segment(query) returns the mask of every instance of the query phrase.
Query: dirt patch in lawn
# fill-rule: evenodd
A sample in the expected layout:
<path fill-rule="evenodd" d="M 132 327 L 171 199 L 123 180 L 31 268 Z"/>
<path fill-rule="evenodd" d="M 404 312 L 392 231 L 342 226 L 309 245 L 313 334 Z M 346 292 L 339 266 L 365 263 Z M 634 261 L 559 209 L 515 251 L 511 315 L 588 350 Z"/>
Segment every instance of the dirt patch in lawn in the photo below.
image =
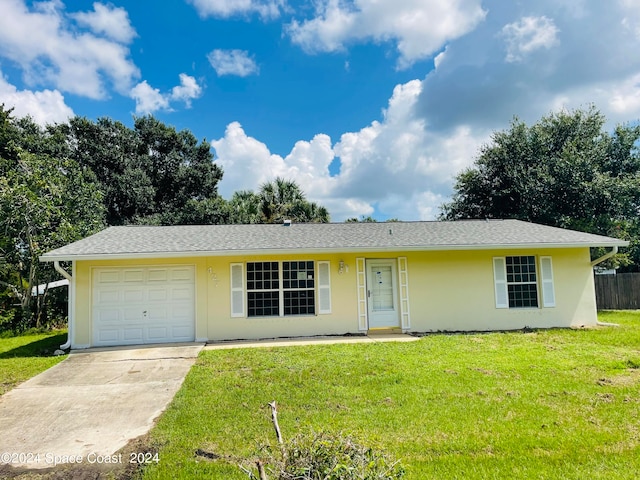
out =
<path fill-rule="evenodd" d="M 129 480 L 135 478 L 136 474 L 141 470 L 146 462 L 153 462 L 157 455 L 157 451 L 152 447 L 147 434 L 131 441 L 124 447 L 113 455 L 111 455 L 112 463 L 98 463 L 94 458 L 84 459 L 82 463 L 70 464 L 68 463 L 49 468 L 37 469 L 31 469 L 20 467 L 14 467 L 10 465 L 0 465 L 0 478 L 16 480 Z"/>

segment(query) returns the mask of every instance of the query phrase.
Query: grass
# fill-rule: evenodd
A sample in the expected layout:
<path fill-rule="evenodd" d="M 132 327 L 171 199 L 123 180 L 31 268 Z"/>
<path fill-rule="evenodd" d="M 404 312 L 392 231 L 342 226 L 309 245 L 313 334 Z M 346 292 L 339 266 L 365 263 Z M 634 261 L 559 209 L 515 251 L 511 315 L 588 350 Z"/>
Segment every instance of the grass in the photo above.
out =
<path fill-rule="evenodd" d="M 267 402 L 278 401 L 280 426 L 285 437 L 313 430 L 345 433 L 366 445 L 377 447 L 402 460 L 409 479 L 500 479 L 504 478 L 613 479 L 637 478 L 640 467 L 640 312 L 602 312 L 601 321 L 620 323 L 620 328 L 608 328 L 457 335 L 438 334 L 410 343 L 389 343 L 207 351 L 202 353 L 174 400 L 149 435 L 158 449 L 160 462 L 150 464 L 141 472 L 144 479 L 185 478 L 247 479 L 236 465 L 241 459 L 253 458 L 263 445 L 275 443 Z M 212 461 L 193 454 L 199 448 L 222 457 Z"/>
<path fill-rule="evenodd" d="M 66 356 L 53 356 L 53 352 L 66 341 L 66 332 L 48 332 L 0 338 L 0 395 L 23 382 L 63 360 Z"/>

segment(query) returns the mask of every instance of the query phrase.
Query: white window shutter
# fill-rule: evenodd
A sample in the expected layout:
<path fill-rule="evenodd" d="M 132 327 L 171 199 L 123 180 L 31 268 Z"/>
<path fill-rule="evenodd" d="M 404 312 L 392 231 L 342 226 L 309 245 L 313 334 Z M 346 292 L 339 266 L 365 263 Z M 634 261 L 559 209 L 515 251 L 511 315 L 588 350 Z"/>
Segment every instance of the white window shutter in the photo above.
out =
<path fill-rule="evenodd" d="M 540 275 L 542 287 L 543 307 L 556 307 L 555 299 L 554 282 L 553 277 L 552 258 L 549 256 L 540 256 Z"/>
<path fill-rule="evenodd" d="M 358 315 L 358 325 L 360 331 L 367 331 L 367 296 L 366 279 L 365 258 L 356 258 L 357 293 Z"/>
<path fill-rule="evenodd" d="M 318 261 L 318 314 L 331 314 L 331 297 L 330 274 L 330 261 Z"/>
<path fill-rule="evenodd" d="M 401 328 L 405 330 L 410 328 L 410 309 L 409 298 L 408 275 L 408 262 L 407 257 L 398 257 L 399 286 L 400 292 L 400 304 Z"/>
<path fill-rule="evenodd" d="M 231 317 L 245 317 L 244 284 L 244 267 L 242 263 L 232 263 L 230 266 L 231 288 Z"/>
<path fill-rule="evenodd" d="M 504 257 L 494 257 L 493 260 L 495 295 L 496 308 L 509 308 L 508 291 L 506 273 L 506 263 Z"/>

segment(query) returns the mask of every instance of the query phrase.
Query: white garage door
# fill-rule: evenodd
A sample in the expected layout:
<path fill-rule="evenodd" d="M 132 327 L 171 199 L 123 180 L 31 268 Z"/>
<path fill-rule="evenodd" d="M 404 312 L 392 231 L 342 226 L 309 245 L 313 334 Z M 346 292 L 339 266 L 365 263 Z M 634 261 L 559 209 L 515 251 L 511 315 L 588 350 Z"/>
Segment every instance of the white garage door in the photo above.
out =
<path fill-rule="evenodd" d="M 190 266 L 165 266 L 157 267 L 102 268 L 93 270 L 93 306 L 92 310 L 93 346 L 101 346 L 194 341 L 195 327 L 195 307 L 194 268 Z"/>

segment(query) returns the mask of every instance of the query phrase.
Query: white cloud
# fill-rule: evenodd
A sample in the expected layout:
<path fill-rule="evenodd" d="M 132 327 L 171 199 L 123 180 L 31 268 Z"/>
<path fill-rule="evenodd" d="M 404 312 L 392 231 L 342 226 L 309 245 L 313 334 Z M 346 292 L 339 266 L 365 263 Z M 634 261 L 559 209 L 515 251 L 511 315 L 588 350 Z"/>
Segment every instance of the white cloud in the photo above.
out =
<path fill-rule="evenodd" d="M 515 62 L 522 61 L 529 53 L 542 49 L 549 49 L 559 43 L 558 36 L 559 31 L 552 20 L 545 16 L 537 17 L 526 16 L 522 18 L 517 22 L 510 23 L 504 26 L 501 32 L 505 39 L 507 46 L 506 62 Z"/>
<path fill-rule="evenodd" d="M 123 8 L 119 8 L 95 2 L 93 5 L 94 10 L 89 12 L 81 12 L 69 15 L 73 18 L 81 25 L 87 26 L 94 32 L 121 43 L 127 44 L 131 42 L 137 35 L 130 22 L 127 11 Z"/>
<path fill-rule="evenodd" d="M 259 70 L 255 60 L 250 57 L 247 51 L 237 49 L 227 50 L 216 49 L 206 55 L 212 67 L 215 69 L 218 76 L 229 75 L 234 75 L 244 77 L 254 74 L 257 74 Z"/>
<path fill-rule="evenodd" d="M 238 123 L 229 124 L 224 137 L 212 143 L 226 172 L 220 188 L 226 196 L 239 189 L 257 189 L 260 183 L 279 175 L 297 180 L 311 199 L 326 205 L 336 221 L 375 213 L 381 217 L 397 217 L 404 220 L 435 218 L 451 194 L 455 175 L 471 164 L 493 131 L 507 129 L 514 115 L 531 124 L 552 111 L 584 107 L 594 102 L 613 123 L 640 119 L 640 39 L 635 33 L 636 15 L 629 7 L 635 0 L 625 0 L 604 4 L 579 0 L 541 0 L 534 3 L 515 3 L 506 8 L 501 0 L 485 0 L 482 5 L 489 12 L 484 20 L 465 30 L 466 34 L 437 44 L 436 68 L 424 78 L 396 86 L 382 117 L 355 131 L 344 133 L 332 143 L 327 135 L 317 135 L 310 141 L 299 141 L 285 157 L 272 154 L 267 145 L 246 134 Z M 366 25 L 374 16 L 369 12 L 390 5 L 382 0 L 374 7 L 363 0 L 352 3 L 322 2 L 315 19 L 293 25 L 289 31 L 296 41 L 311 51 L 338 50 L 350 42 L 384 39 L 380 32 L 393 22 L 394 11 L 375 28 Z M 332 177 L 328 167 L 336 158 L 340 160 L 340 171 Z M 412 2 L 395 2 L 397 11 L 411 11 Z M 400 52 L 408 59 L 417 54 Z M 385 37 L 400 41 L 401 35 Z"/>
<path fill-rule="evenodd" d="M 637 74 L 618 83 L 611 88 L 609 93 L 610 97 L 609 103 L 612 110 L 618 114 L 627 115 L 639 114 L 640 110 L 640 71 Z"/>
<path fill-rule="evenodd" d="M 193 4 L 200 16 L 204 18 L 209 17 L 227 18 L 232 16 L 247 15 L 256 13 L 265 19 L 276 18 L 280 15 L 280 10 L 285 3 L 281 0 L 266 1 L 262 0 L 188 0 Z"/>
<path fill-rule="evenodd" d="M 314 18 L 300 22 L 294 19 L 287 29 L 294 43 L 299 44 L 306 52 L 341 51 L 347 44 L 372 40 L 376 42 L 394 41 L 400 54 L 398 65 L 401 68 L 407 67 L 416 61 L 430 56 L 446 43 L 471 31 L 484 19 L 486 13 L 482 8 L 479 0 L 407 0 L 400 2 L 393 0 L 356 0 L 348 4 L 339 0 L 322 0 L 319 4 Z"/>
<path fill-rule="evenodd" d="M 58 90 L 45 90 L 39 91 L 19 90 L 14 86 L 8 83 L 0 71 L 0 104 L 4 104 L 5 109 L 14 108 L 13 113 L 16 117 L 20 117 L 31 116 L 35 122 L 41 125 L 66 122 L 65 121 L 74 116 L 73 110 L 65 104 L 64 97 Z"/>
<path fill-rule="evenodd" d="M 258 185 L 277 176 L 287 176 L 287 168 L 282 157 L 271 153 L 267 145 L 251 137 L 247 136 L 241 125 L 237 122 L 232 122 L 226 128 L 224 137 L 211 143 L 216 152 L 218 162 L 224 169 L 224 180 L 220 185 L 219 192 L 226 197 L 230 197 L 235 190 L 256 189 Z"/>
<path fill-rule="evenodd" d="M 434 68 L 437 69 L 441 63 L 445 60 L 446 56 L 446 47 L 442 52 L 438 53 L 434 58 Z"/>
<path fill-rule="evenodd" d="M 486 138 L 488 131 L 473 131 L 462 125 L 447 134 L 432 132 L 416 110 L 423 86 L 422 82 L 414 80 L 395 88 L 381 122 L 376 121 L 357 132 L 343 134 L 340 140 L 333 148 L 342 163 L 338 182 L 342 190 L 351 192 L 358 199 L 365 200 L 384 215 L 408 220 L 434 218 L 443 199 L 450 194 L 453 175 L 470 163 L 477 149 Z"/>
<path fill-rule="evenodd" d="M 181 85 L 173 87 L 170 96 L 172 100 L 184 101 L 188 109 L 191 105 L 191 100 L 199 97 L 202 93 L 202 88 L 197 83 L 195 78 L 183 73 L 179 75 Z"/>
<path fill-rule="evenodd" d="M 541 0 L 534 4 L 524 3 L 505 8 L 500 0 L 487 0 L 484 5 L 489 11 L 485 22 L 467 35 L 447 45 L 446 56 L 426 78 L 417 109 L 431 130 L 447 133 L 461 125 L 467 125 L 472 131 L 506 129 L 514 115 L 531 124 L 557 108 L 573 109 L 595 104 L 608 117 L 610 124 L 640 119 L 640 105 L 636 102 L 640 69 L 640 39 L 629 29 L 612 27 L 631 14 L 621 1 L 604 4 L 597 2 Z M 511 60 L 522 59 L 505 63 L 505 41 L 509 38 L 507 54 Z M 579 4 L 579 15 L 569 6 Z M 513 25 L 504 36 L 504 25 Z"/>
<path fill-rule="evenodd" d="M 462 126 L 449 136 L 444 137 L 431 134 L 421 118 L 415 116 L 415 106 L 421 92 L 422 82 L 415 80 L 396 87 L 381 121 L 376 121 L 356 132 L 345 133 L 334 146 L 327 135 L 318 134 L 310 141 L 299 141 L 285 158 L 271 153 L 267 145 L 247 135 L 238 122 L 229 124 L 223 138 L 212 142 L 217 158 L 226 173 L 219 189 L 222 195 L 228 197 L 236 190 L 257 189 L 260 184 L 277 176 L 295 179 L 311 199 L 327 206 L 335 221 L 372 214 L 376 208 L 383 215 L 405 219 L 432 219 L 437 215 L 439 206 L 450 192 L 452 175 L 469 163 L 479 145 L 486 137 L 478 138 Z M 337 156 L 341 162 L 340 172 L 333 177 L 329 172 L 329 166 Z"/>
<path fill-rule="evenodd" d="M 122 24 L 118 29 L 102 25 L 102 33 L 108 33 L 112 38 L 103 38 L 89 32 L 71 29 L 69 19 L 74 16 L 66 13 L 61 1 L 39 2 L 28 8 L 23 0 L 3 0 L 0 22 L 0 56 L 12 60 L 22 69 L 24 78 L 28 85 L 37 85 L 45 82 L 53 84 L 58 90 L 97 99 L 104 98 L 109 84 L 122 94 L 128 92 L 134 79 L 139 76 L 139 71 L 129 57 L 129 49 L 121 39 L 132 39 L 124 33 L 132 30 L 127 17 L 120 9 L 105 10 L 108 14 L 101 16 L 103 20 L 109 15 L 118 17 Z M 92 28 L 98 28 L 99 7 L 92 13 L 87 14 L 93 23 Z M 120 40 L 114 40 L 113 35 L 120 36 Z"/>
<path fill-rule="evenodd" d="M 161 110 L 171 110 L 170 105 L 172 101 L 184 101 L 188 109 L 191 105 L 191 100 L 200 96 L 202 92 L 201 88 L 197 83 L 195 78 L 182 73 L 179 76 L 181 85 L 173 87 L 171 91 L 167 93 L 162 93 L 159 89 L 151 87 L 146 80 L 139 83 L 130 91 L 130 97 L 136 101 L 136 107 L 135 112 L 138 114 L 149 114 Z"/>
<path fill-rule="evenodd" d="M 169 109 L 169 100 L 168 96 L 161 93 L 159 89 L 151 87 L 146 80 L 144 80 L 131 89 L 130 96 L 135 100 L 136 104 L 135 112 L 138 114 L 148 114 L 156 111 Z"/>

